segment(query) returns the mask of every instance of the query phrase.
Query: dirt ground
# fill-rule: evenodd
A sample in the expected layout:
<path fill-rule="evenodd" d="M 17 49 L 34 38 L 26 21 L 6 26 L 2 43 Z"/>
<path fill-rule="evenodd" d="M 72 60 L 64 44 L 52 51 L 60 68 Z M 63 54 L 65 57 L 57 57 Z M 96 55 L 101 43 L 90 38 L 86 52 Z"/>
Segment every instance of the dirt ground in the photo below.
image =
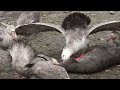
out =
<path fill-rule="evenodd" d="M 62 49 L 65 45 L 65 39 L 62 35 L 61 33 L 55 32 L 44 32 L 46 33 L 41 32 L 28 37 L 29 38 L 29 42 L 32 46 L 33 47 L 39 52 L 41 52 L 49 56 L 59 59 L 61 55 Z M 71 79 L 119 79 L 120 77 L 120 66 L 118 65 L 116 66 L 115 66 L 103 71 L 91 74 L 81 74 L 69 73 Z M 115 20 L 120 20 L 120 11 L 116 11 L 112 12 L 108 11 L 77 11 L 78 12 L 82 12 L 86 14 L 91 18 L 91 22 L 90 26 L 91 26 L 98 23 L 106 21 Z M 76 12 L 76 11 L 39 11 L 40 13 L 40 21 L 43 22 L 57 24 L 61 24 L 63 20 L 67 15 L 71 13 Z M 0 20 L 1 22 L 5 22 L 9 24 L 13 24 L 16 25 L 16 21 L 19 16 L 22 12 L 23 11 L 0 11 Z M 105 38 L 111 33 L 109 32 L 100 32 L 90 36 L 90 44 L 93 45 L 102 44 L 106 44 L 104 43 L 110 44 L 105 41 Z M 6 78 L 6 75 L 5 77 L 2 78 Z"/>

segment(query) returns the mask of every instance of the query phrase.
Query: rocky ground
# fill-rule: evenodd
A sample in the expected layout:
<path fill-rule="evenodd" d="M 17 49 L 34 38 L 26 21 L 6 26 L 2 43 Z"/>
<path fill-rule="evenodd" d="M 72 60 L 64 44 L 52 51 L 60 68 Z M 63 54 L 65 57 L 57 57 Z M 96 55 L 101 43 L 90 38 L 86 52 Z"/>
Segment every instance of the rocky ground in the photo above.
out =
<path fill-rule="evenodd" d="M 65 40 L 61 33 L 55 32 L 44 32 L 46 33 L 41 32 L 28 37 L 29 38 L 29 42 L 32 46 L 33 47 L 39 52 L 41 52 L 49 56 L 59 59 L 61 54 L 62 49 L 65 45 Z M 91 74 L 81 74 L 69 73 L 71 79 L 119 79 L 120 77 L 120 66 L 118 65 L 116 66 L 115 66 L 103 71 Z M 91 26 L 98 23 L 106 21 L 115 20 L 120 20 L 120 11 L 86 11 L 81 11 L 82 12 L 86 14 L 91 18 L 91 22 L 90 26 Z M 58 24 L 61 24 L 64 18 L 69 14 L 75 12 L 75 11 L 39 11 L 40 13 L 40 21 L 43 22 Z M 16 21 L 19 16 L 22 12 L 23 11 L 0 11 L 0 20 L 1 22 L 5 22 L 9 24 L 13 24 L 16 25 Z M 111 44 L 111 42 L 106 42 L 106 40 L 105 40 L 110 33 L 111 32 L 100 32 L 90 36 L 90 45 L 107 44 Z M 7 77 L 4 72 L 4 74 L 0 78 L 7 78 Z M 77 11 L 77 12 L 81 12 L 79 11 Z"/>

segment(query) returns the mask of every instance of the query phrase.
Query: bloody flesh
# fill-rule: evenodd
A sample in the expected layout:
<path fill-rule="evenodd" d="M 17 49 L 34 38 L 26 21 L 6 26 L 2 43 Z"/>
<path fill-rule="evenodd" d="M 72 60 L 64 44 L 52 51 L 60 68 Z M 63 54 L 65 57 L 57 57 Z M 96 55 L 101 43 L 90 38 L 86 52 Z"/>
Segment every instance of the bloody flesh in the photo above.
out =
<path fill-rule="evenodd" d="M 74 59 L 77 61 L 78 61 L 83 58 L 84 58 L 85 54 L 82 54 L 78 57 Z"/>
<path fill-rule="evenodd" d="M 80 56 L 76 58 L 74 58 L 74 60 L 79 61 L 83 58 L 84 58 L 87 53 L 92 51 L 93 50 L 89 50 L 81 54 L 80 55 Z"/>

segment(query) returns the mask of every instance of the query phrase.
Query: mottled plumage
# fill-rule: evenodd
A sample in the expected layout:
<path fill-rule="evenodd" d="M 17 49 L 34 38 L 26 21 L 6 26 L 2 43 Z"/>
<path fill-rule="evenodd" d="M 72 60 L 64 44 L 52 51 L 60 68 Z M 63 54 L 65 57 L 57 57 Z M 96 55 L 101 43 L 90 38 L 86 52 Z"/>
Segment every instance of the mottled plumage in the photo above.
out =
<path fill-rule="evenodd" d="M 88 28 L 86 27 L 90 24 L 91 20 L 89 17 L 82 13 L 76 13 L 78 12 L 71 14 L 66 17 L 63 21 L 62 23 L 62 27 L 66 30 L 73 30 L 77 28 L 82 28 L 80 29 L 84 28 Z"/>
<path fill-rule="evenodd" d="M 11 46 L 14 42 L 13 38 L 11 34 L 11 31 L 10 30 L 6 28 L 1 26 L 0 29 L 0 47 L 6 49 Z"/>
<path fill-rule="evenodd" d="M 62 60 L 66 60 L 70 58 L 70 56 L 77 52 L 78 51 L 82 50 L 86 48 L 89 41 L 88 36 L 91 34 L 96 33 L 100 31 L 120 31 L 120 21 L 113 21 L 105 22 L 97 24 L 92 27 L 87 26 L 90 24 L 91 20 L 87 15 L 80 13 L 76 13 L 76 12 L 71 14 L 66 17 L 65 18 L 62 23 L 62 25 L 57 25 L 46 23 L 40 23 L 42 22 L 37 23 L 33 23 L 21 26 L 16 28 L 16 30 L 15 30 L 18 35 L 30 35 L 34 33 L 43 32 L 52 31 L 54 31 L 52 30 L 61 32 L 64 36 L 66 40 L 66 45 L 63 49 L 61 56 Z"/>
<path fill-rule="evenodd" d="M 63 67 L 55 65 L 53 63 L 50 57 L 47 56 L 43 54 L 35 54 L 33 49 L 29 46 L 24 44 L 25 43 L 15 43 L 11 49 L 9 51 L 12 58 L 12 66 L 14 70 L 20 74 L 28 77 L 35 76 L 42 79 L 69 79 L 69 77 L 66 71 Z"/>

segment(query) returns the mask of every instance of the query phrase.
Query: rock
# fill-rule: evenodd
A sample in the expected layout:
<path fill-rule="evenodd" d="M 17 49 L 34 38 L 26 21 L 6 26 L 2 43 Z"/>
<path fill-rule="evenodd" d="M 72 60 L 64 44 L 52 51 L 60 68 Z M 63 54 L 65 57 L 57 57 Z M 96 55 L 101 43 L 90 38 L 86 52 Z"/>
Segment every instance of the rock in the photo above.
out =
<path fill-rule="evenodd" d="M 31 68 L 35 76 L 39 77 L 41 79 L 70 79 L 66 71 L 63 67 L 55 65 L 53 65 L 52 61 L 45 61 L 38 59 L 39 62 L 38 62 Z"/>
<path fill-rule="evenodd" d="M 64 13 L 70 13 L 72 11 L 64 11 Z"/>
<path fill-rule="evenodd" d="M 39 22 L 39 12 L 37 11 L 32 12 L 27 14 L 27 12 L 23 12 L 19 17 L 17 21 L 17 24 L 18 26 L 21 25 L 33 23 Z"/>
<path fill-rule="evenodd" d="M 89 11 L 87 11 L 86 14 L 91 14 L 91 12 Z"/>
<path fill-rule="evenodd" d="M 4 17 L 5 11 L 0 11 L 0 20 L 3 19 L 4 19 Z"/>
<path fill-rule="evenodd" d="M 110 72 L 110 70 L 105 70 L 105 72 Z"/>
<path fill-rule="evenodd" d="M 9 53 L 8 52 L 1 49 L 0 50 L 0 73 L 7 70 L 7 69 L 11 67 L 11 63 L 12 59 Z"/>
<path fill-rule="evenodd" d="M 112 15 L 116 14 L 115 13 L 115 11 L 110 11 L 109 13 Z"/>
<path fill-rule="evenodd" d="M 11 65 L 12 59 L 10 55 L 9 52 L 5 51 L 1 49 L 0 50 L 0 79 L 22 79 L 22 76 L 16 72 L 12 69 L 12 63 Z"/>
<path fill-rule="evenodd" d="M 51 58 L 52 61 L 54 65 L 59 65 L 59 63 L 55 58 Z"/>
<path fill-rule="evenodd" d="M 120 67 L 120 65 L 116 65 L 119 67 Z"/>

